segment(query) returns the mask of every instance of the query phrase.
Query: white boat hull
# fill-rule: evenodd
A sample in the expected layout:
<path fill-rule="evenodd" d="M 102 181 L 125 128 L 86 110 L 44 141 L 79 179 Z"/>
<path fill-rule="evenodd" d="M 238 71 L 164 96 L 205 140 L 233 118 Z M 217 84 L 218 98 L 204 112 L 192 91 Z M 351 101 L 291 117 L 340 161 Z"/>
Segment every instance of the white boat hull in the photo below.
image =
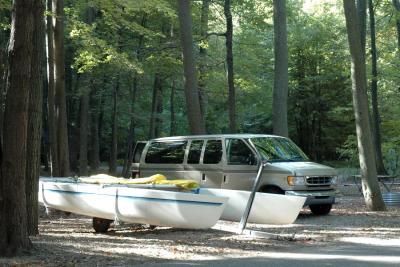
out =
<path fill-rule="evenodd" d="M 249 223 L 268 224 L 275 224 L 280 225 L 293 223 L 296 219 L 305 202 L 306 198 L 304 197 L 273 194 L 256 192 L 256 194 L 248 220 Z M 226 204 L 223 212 L 220 219 L 232 221 L 240 221 L 243 215 L 251 192 L 247 191 L 220 189 L 216 189 L 200 188 L 200 194 L 206 195 L 210 195 L 229 198 Z"/>
<path fill-rule="evenodd" d="M 104 186 L 96 184 L 88 184 L 72 182 L 73 180 L 68 181 L 68 178 L 60 179 L 56 182 L 52 182 L 52 178 L 41 178 L 39 184 L 39 203 L 47 207 L 88 216 L 120 221 L 130 223 L 135 223 L 174 227 L 179 228 L 200 229 L 209 228 L 215 225 L 222 213 L 227 198 L 207 195 L 149 189 L 114 186 Z"/>

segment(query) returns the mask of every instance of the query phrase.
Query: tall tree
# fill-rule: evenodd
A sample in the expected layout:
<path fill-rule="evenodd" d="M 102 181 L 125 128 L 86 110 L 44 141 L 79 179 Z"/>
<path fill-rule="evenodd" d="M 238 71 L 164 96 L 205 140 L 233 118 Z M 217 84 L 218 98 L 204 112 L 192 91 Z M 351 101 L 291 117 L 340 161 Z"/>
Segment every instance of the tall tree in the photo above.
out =
<path fill-rule="evenodd" d="M 200 31 L 201 41 L 199 51 L 199 79 L 198 83 L 199 89 L 200 105 L 201 111 L 203 118 L 206 118 L 206 105 L 207 101 L 206 86 L 207 55 L 208 43 L 208 30 L 209 14 L 209 10 L 210 0 L 203 0 L 201 10 L 200 27 Z"/>
<path fill-rule="evenodd" d="M 70 171 L 69 156 L 68 139 L 67 116 L 65 86 L 65 62 L 64 57 L 65 53 L 64 46 L 64 0 L 53 0 L 53 14 L 55 14 L 54 35 L 54 58 L 55 62 L 54 66 L 55 80 L 55 109 L 57 129 L 58 152 L 59 168 L 59 176 L 68 176 Z"/>
<path fill-rule="evenodd" d="M 375 15 L 373 2 L 372 0 L 368 0 L 369 19 L 370 25 L 371 59 L 372 74 L 371 81 L 371 89 L 372 115 L 372 120 L 373 140 L 375 148 L 376 157 L 377 171 L 380 174 L 385 174 L 387 173 L 384 166 L 381 145 L 381 141 L 380 118 L 378 104 L 378 88 L 377 83 L 378 79 L 377 60 L 376 36 L 375 23 Z"/>
<path fill-rule="evenodd" d="M 366 76 L 365 59 L 363 51 L 360 30 L 360 25 L 357 19 L 357 10 L 354 0 L 343 0 L 347 32 L 351 58 L 351 72 L 353 99 L 353 104 L 355 115 L 357 139 L 362 180 L 362 185 L 363 193 L 366 205 L 369 210 L 378 211 L 385 210 L 385 205 L 382 199 L 381 192 L 378 184 L 374 149 L 371 134 L 368 105 L 368 99 L 366 85 Z"/>
<path fill-rule="evenodd" d="M 3 147 L 1 152 L 0 193 L 0 256 L 12 256 L 31 247 L 27 229 L 26 186 L 27 137 L 28 119 L 29 93 L 32 87 L 32 81 L 36 85 L 41 82 L 39 75 L 40 65 L 40 56 L 34 54 L 41 50 L 41 34 L 37 25 L 42 23 L 44 8 L 42 1 L 28 0 L 13 0 L 11 33 L 8 51 L 9 65 L 4 123 Z"/>
<path fill-rule="evenodd" d="M 226 21 L 226 54 L 227 70 L 228 90 L 228 94 L 229 102 L 228 100 L 229 114 L 229 128 L 231 133 L 236 133 L 236 106 L 235 93 L 234 80 L 233 57 L 233 25 L 231 9 L 231 0 L 224 0 L 224 13 Z"/>
<path fill-rule="evenodd" d="M 117 114 L 118 108 L 118 96 L 120 83 L 118 75 L 116 83 L 113 89 L 113 99 L 112 120 L 112 130 L 111 139 L 112 137 L 111 144 L 110 158 L 109 165 L 109 173 L 115 175 L 117 171 L 117 167 L 118 145 L 118 118 Z"/>
<path fill-rule="evenodd" d="M 273 0 L 274 10 L 273 16 L 274 24 L 274 51 L 275 59 L 273 98 L 273 134 L 288 137 L 287 109 L 288 85 L 288 59 L 287 36 L 286 9 L 286 0 Z"/>
<path fill-rule="evenodd" d="M 40 172 L 40 159 L 42 131 L 42 114 L 43 88 L 45 73 L 44 66 L 46 66 L 45 53 L 45 27 L 43 18 L 44 10 L 44 5 L 40 6 L 41 7 L 35 10 L 35 21 L 34 25 L 35 39 L 35 44 L 32 49 L 32 57 L 31 72 L 32 78 L 30 82 L 29 95 L 27 143 L 26 179 L 27 220 L 27 229 L 29 235 L 35 235 L 39 234 L 38 227 L 38 183 Z"/>
<path fill-rule="evenodd" d="M 60 176 L 59 164 L 58 155 L 58 147 L 57 128 L 56 123 L 55 100 L 54 65 L 55 61 L 54 56 L 54 28 L 52 12 L 53 9 L 52 4 L 52 0 L 47 0 L 46 32 L 47 48 L 47 71 L 48 105 L 48 116 L 49 138 L 50 153 L 51 169 L 51 176 Z"/>
<path fill-rule="evenodd" d="M 89 105 L 89 93 L 85 90 L 80 98 L 80 114 L 79 119 L 80 117 L 79 130 L 79 176 L 88 176 L 88 139 Z"/>
<path fill-rule="evenodd" d="M 133 159 L 134 140 L 135 136 L 135 129 L 136 125 L 134 113 L 135 115 L 136 113 L 135 107 L 136 103 L 136 99 L 138 87 L 138 74 L 135 74 L 135 76 L 133 80 L 131 92 L 131 103 L 130 107 L 131 119 L 129 127 L 128 139 L 127 144 L 127 149 L 123 167 L 122 176 L 126 178 L 129 178 L 131 174 L 130 172 Z"/>
<path fill-rule="evenodd" d="M 185 84 L 185 91 L 187 114 L 190 132 L 192 134 L 201 134 L 205 133 L 205 128 L 204 119 L 201 113 L 197 79 L 192 44 L 193 44 L 192 27 L 191 10 L 190 1 L 184 0 L 177 0 L 178 8 L 178 13 L 180 29 L 180 37 L 183 54 L 183 60 Z"/>
<path fill-rule="evenodd" d="M 392 0 L 393 4 L 395 8 L 396 14 L 396 21 L 397 33 L 398 49 L 400 52 L 400 0 Z"/>
<path fill-rule="evenodd" d="M 170 100 L 170 136 L 175 136 L 176 134 L 176 130 L 177 126 L 175 110 L 175 80 L 173 80 L 172 83 L 171 87 Z"/>
<path fill-rule="evenodd" d="M 92 81 L 90 81 L 91 86 L 89 86 L 89 89 L 85 88 L 81 93 L 80 102 L 80 107 L 79 140 L 79 176 L 88 176 L 88 140 L 89 124 L 88 126 L 89 120 L 89 113 L 90 105 L 89 107 L 90 90 L 94 87 Z M 95 15 L 95 10 L 92 6 L 88 6 L 86 10 L 86 23 L 90 25 L 93 23 Z"/>
<path fill-rule="evenodd" d="M 90 145 L 91 145 L 89 161 L 90 169 L 92 173 L 96 173 L 98 170 L 100 166 L 100 157 L 99 128 L 99 121 L 101 101 L 101 94 L 96 95 L 96 90 L 92 89 L 90 101 L 91 102 L 90 106 L 92 107 L 91 118 L 91 124 L 90 122 L 91 130 L 91 134 Z"/>
<path fill-rule="evenodd" d="M 130 171 L 133 160 L 133 154 L 135 135 L 136 121 L 135 117 L 136 113 L 135 105 L 136 107 L 136 98 L 138 90 L 139 75 L 136 71 L 132 84 L 131 95 L 130 111 L 131 115 L 130 122 L 127 144 L 127 149 L 123 169 L 123 174 L 122 172 L 123 177 L 127 178 L 131 175 Z M 136 59 L 141 63 L 143 58 L 142 55 L 142 51 L 144 43 L 144 34 L 140 34 L 138 42 L 138 46 L 136 50 Z M 147 14 L 142 15 L 141 26 L 145 27 L 147 20 Z"/>
<path fill-rule="evenodd" d="M 366 39 L 367 11 L 367 1 L 365 0 L 356 0 L 357 13 L 360 27 L 359 26 L 360 32 L 361 44 L 363 51 L 363 52 L 365 55 Z"/>
<path fill-rule="evenodd" d="M 160 109 L 160 105 L 162 108 L 162 82 L 159 71 L 155 73 L 153 89 L 152 100 L 152 108 L 149 126 L 149 139 L 160 137 L 160 122 L 161 124 L 160 115 L 161 117 Z"/>

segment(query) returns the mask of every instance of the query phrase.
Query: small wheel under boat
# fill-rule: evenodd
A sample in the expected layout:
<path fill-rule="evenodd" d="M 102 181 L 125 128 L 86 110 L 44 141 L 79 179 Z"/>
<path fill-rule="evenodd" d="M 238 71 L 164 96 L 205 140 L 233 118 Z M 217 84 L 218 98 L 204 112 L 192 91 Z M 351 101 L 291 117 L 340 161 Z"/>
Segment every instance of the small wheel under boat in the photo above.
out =
<path fill-rule="evenodd" d="M 111 223 L 112 223 L 112 220 L 105 219 L 101 218 L 93 217 L 92 224 L 95 231 L 95 232 L 100 233 L 105 233 L 107 232 L 109 228 Z"/>

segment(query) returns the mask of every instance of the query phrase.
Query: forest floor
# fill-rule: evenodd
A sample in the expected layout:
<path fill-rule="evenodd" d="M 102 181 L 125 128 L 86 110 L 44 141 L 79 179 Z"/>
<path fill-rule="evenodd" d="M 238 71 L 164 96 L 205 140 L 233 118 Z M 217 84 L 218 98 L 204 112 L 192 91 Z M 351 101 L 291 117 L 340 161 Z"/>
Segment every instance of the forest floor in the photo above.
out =
<path fill-rule="evenodd" d="M 219 221 L 213 229 L 205 230 L 185 230 L 162 227 L 152 229 L 139 225 L 122 225 L 113 227 L 107 234 L 96 234 L 91 226 L 91 218 L 75 215 L 68 216 L 60 212 L 54 212 L 48 215 L 42 211 L 39 224 L 40 236 L 30 237 L 34 246 L 31 254 L 13 258 L 0 258 L 0 266 L 126 266 L 147 264 L 163 264 L 171 260 L 175 261 L 194 261 L 200 264 L 204 261 L 220 259 L 257 258 L 269 253 L 288 251 L 301 247 L 327 247 L 345 243 L 355 245 L 359 242 L 381 243 L 390 246 L 400 247 L 400 207 L 389 207 L 387 212 L 368 212 L 365 207 L 363 199 L 355 187 L 347 186 L 342 188 L 343 195 L 337 198 L 337 203 L 328 216 L 313 216 L 307 208 L 303 210 L 293 225 L 277 226 L 249 224 L 247 229 L 256 230 L 276 234 L 277 239 L 268 239 L 245 235 L 238 235 L 229 230 L 238 228 L 238 223 Z"/>

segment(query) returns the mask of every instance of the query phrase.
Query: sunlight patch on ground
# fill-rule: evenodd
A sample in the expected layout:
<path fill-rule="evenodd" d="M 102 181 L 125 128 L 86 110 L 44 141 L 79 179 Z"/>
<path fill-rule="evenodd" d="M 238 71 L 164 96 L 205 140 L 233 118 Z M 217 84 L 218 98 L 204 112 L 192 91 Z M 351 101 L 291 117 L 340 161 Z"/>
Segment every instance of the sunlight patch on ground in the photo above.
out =
<path fill-rule="evenodd" d="M 297 253 L 290 253 L 270 252 L 267 253 L 263 253 L 259 256 L 270 258 L 279 259 L 303 260 L 346 260 L 354 262 L 354 261 L 363 262 L 367 262 L 372 263 L 370 262 L 381 263 L 400 263 L 400 256 L 392 256 L 370 255 L 353 255 L 331 254 L 319 254 Z"/>
<path fill-rule="evenodd" d="M 352 243 L 359 244 L 373 245 L 377 246 L 381 246 L 396 247 L 400 246 L 400 239 L 382 239 L 378 238 L 362 237 L 342 237 L 344 238 L 340 238 L 339 241 Z"/>

